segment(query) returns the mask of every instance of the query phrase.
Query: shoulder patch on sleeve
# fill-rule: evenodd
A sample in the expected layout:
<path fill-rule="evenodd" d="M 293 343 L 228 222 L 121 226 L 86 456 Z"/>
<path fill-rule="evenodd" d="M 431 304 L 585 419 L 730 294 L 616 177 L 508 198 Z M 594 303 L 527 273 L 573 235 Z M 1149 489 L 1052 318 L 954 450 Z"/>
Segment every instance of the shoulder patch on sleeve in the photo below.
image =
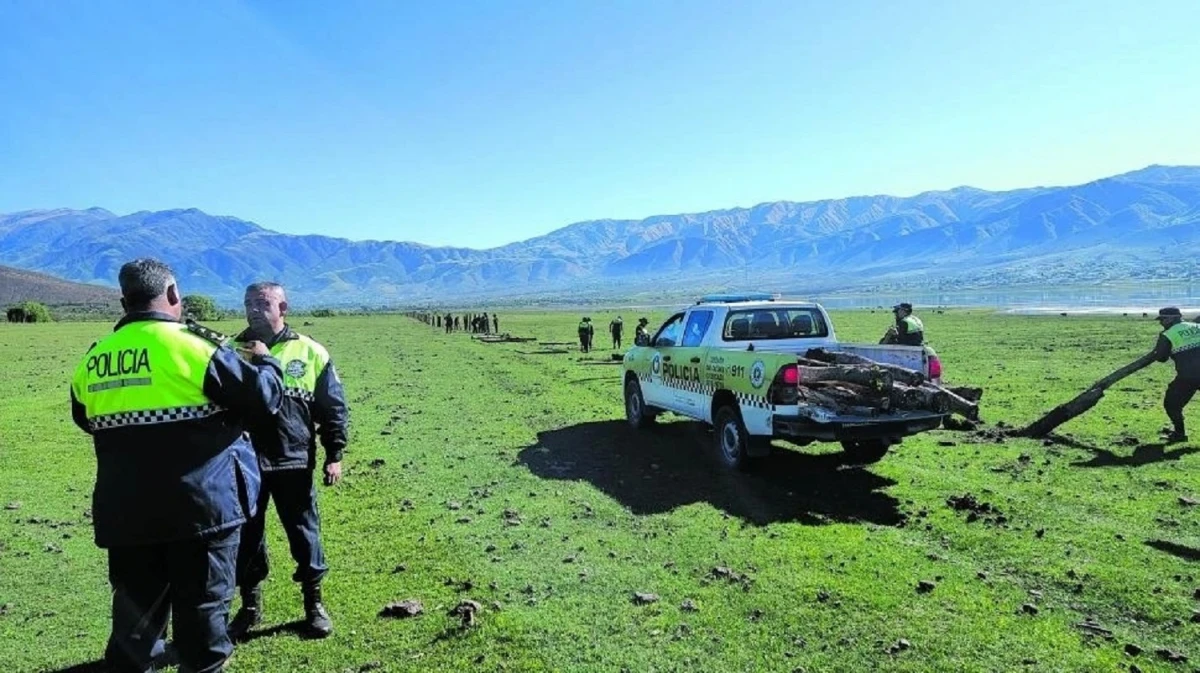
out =
<path fill-rule="evenodd" d="M 232 338 L 203 325 L 191 319 L 187 319 L 186 326 L 188 331 L 214 344 L 219 347 L 227 345 Z"/>

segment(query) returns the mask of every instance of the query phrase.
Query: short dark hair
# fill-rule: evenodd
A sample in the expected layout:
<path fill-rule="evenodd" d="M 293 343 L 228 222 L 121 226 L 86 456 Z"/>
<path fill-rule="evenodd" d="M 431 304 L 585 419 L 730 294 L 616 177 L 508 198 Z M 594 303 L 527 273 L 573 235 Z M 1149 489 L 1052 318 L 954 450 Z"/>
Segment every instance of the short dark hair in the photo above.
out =
<path fill-rule="evenodd" d="M 244 294 L 249 294 L 255 292 L 261 292 L 267 290 L 277 290 L 284 293 L 284 288 L 280 283 L 272 281 L 260 281 L 247 286 Z"/>
<path fill-rule="evenodd" d="M 167 290 L 175 281 L 174 271 L 166 264 L 154 258 L 139 258 L 126 263 L 121 267 L 118 277 L 120 288 L 128 308 L 136 310 L 147 306 L 156 299 L 166 294 Z"/>

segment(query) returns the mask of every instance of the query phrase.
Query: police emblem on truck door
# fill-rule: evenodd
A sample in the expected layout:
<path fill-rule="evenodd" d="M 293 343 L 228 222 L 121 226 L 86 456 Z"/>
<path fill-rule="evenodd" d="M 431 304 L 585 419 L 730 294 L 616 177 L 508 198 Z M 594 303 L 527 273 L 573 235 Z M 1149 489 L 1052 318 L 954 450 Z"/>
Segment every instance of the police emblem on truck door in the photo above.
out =
<path fill-rule="evenodd" d="M 761 388 L 765 380 L 765 363 L 761 360 L 757 360 L 750 369 L 750 384 L 756 389 Z"/>
<path fill-rule="evenodd" d="M 304 362 L 298 359 L 293 359 L 288 362 L 285 368 L 285 372 L 289 377 L 296 378 L 302 378 L 306 371 L 306 366 Z"/>

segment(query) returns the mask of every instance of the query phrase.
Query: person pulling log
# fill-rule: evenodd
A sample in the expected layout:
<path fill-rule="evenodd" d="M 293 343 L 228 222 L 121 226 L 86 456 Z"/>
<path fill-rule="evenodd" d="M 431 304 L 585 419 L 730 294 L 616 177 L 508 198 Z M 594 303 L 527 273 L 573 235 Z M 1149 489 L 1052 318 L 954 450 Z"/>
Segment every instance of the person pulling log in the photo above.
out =
<path fill-rule="evenodd" d="M 1181 311 L 1175 307 L 1168 307 L 1160 310 L 1155 318 L 1163 329 L 1152 351 L 1102 378 L 1073 399 L 1056 407 L 1040 418 L 1015 432 L 1016 437 L 1043 437 L 1064 423 L 1088 411 L 1098 403 L 1107 388 L 1155 362 L 1175 361 L 1177 377 L 1168 385 L 1163 401 L 1164 410 L 1174 426 L 1168 431 L 1164 429 L 1164 441 L 1169 444 L 1187 441 L 1182 410 L 1200 388 L 1200 323 L 1183 321 Z"/>

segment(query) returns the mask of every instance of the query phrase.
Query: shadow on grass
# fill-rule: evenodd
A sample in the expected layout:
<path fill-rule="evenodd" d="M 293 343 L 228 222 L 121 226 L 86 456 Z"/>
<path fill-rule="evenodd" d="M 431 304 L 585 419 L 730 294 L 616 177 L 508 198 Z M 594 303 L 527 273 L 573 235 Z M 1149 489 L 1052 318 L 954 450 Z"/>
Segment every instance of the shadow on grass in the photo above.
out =
<path fill-rule="evenodd" d="M 264 629 L 247 632 L 238 642 L 248 642 L 262 638 L 272 637 L 287 633 L 302 638 L 306 638 L 303 627 L 304 623 L 301 619 L 269 627 Z"/>
<path fill-rule="evenodd" d="M 1114 451 L 1090 445 L 1075 439 L 1064 440 L 1059 437 L 1059 443 L 1074 448 L 1085 450 L 1094 454 L 1090 460 L 1071 463 L 1077 467 L 1137 467 L 1156 463 L 1179 460 L 1185 456 L 1200 452 L 1200 448 L 1187 446 L 1166 450 L 1165 443 L 1149 443 L 1137 445 L 1129 455 L 1120 455 Z"/>
<path fill-rule="evenodd" d="M 898 501 L 880 490 L 896 483 L 862 468 L 843 466 L 840 454 L 814 455 L 778 448 L 754 470 L 744 473 L 717 468 L 706 456 L 711 449 L 711 435 L 703 424 L 678 421 L 638 433 L 621 421 L 611 420 L 585 423 L 540 433 L 538 444 L 524 448 L 516 459 L 541 478 L 563 480 L 586 480 L 638 514 L 663 513 L 691 503 L 704 502 L 755 525 L 792 521 L 814 526 L 835 522 L 866 522 L 891 526 L 902 522 Z"/>
<path fill-rule="evenodd" d="M 1198 549 L 1163 540 L 1152 540 L 1145 542 L 1146 545 L 1185 560 L 1196 562 L 1200 561 L 1200 549 Z"/>

